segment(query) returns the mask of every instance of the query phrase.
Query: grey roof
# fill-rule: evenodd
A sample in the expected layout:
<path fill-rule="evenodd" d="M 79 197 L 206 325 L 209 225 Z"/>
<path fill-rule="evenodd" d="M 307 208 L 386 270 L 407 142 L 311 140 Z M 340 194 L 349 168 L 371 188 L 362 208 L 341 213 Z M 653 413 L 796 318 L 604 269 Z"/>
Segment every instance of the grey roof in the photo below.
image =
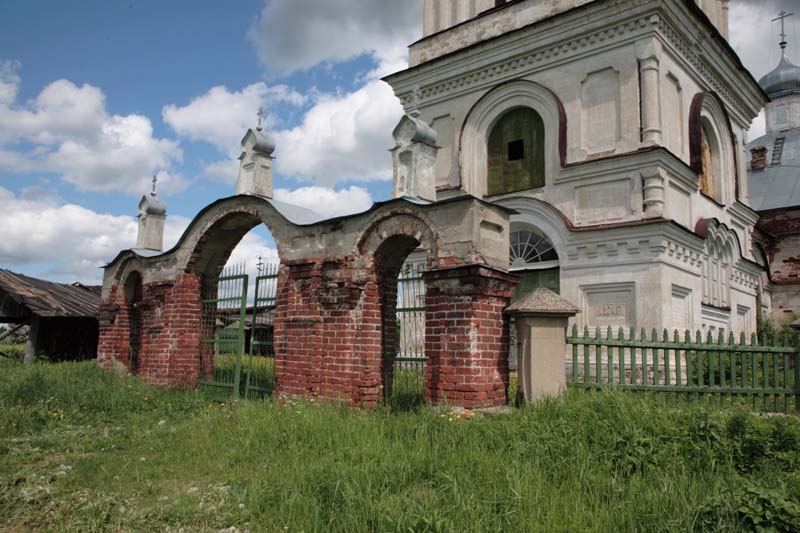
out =
<path fill-rule="evenodd" d="M 791 63 L 784 52 L 777 67 L 759 80 L 759 84 L 767 95 L 771 98 L 779 97 L 795 93 L 800 93 L 800 67 Z"/>
<path fill-rule="evenodd" d="M 143 196 L 139 204 L 140 214 L 149 213 L 147 214 L 166 215 L 166 205 L 155 193 L 151 193 Z"/>
<path fill-rule="evenodd" d="M 393 131 L 394 138 L 401 144 L 412 142 L 417 142 L 429 145 L 435 147 L 438 139 L 438 133 L 417 115 L 413 113 L 410 115 L 405 115 Z"/>
<path fill-rule="evenodd" d="M 132 251 L 141 257 L 154 257 L 162 254 L 162 251 L 143 248 L 134 248 L 130 251 Z"/>
<path fill-rule="evenodd" d="M 60 317 L 81 318 L 88 318 L 95 317 L 99 309 L 101 287 L 78 284 L 64 284 L 47 281 L 0 269 L 0 290 L 4 292 L 18 304 L 29 310 L 32 315 L 50 318 Z M 19 317 L 4 317 L 8 318 L 21 318 Z"/>
<path fill-rule="evenodd" d="M 280 214 L 290 222 L 297 225 L 308 225 L 317 223 L 327 218 L 307 208 L 271 199 L 266 199 Z"/>
<path fill-rule="evenodd" d="M 253 150 L 266 155 L 271 156 L 275 149 L 275 143 L 271 136 L 262 131 L 249 129 L 242 140 L 241 144 L 243 148 L 249 143 L 251 144 Z"/>
<path fill-rule="evenodd" d="M 759 171 L 750 170 L 748 175 L 750 203 L 751 208 L 757 211 L 761 211 L 800 206 L 800 129 L 789 130 L 769 133 L 748 143 L 746 152 L 749 169 L 751 162 L 751 149 L 762 146 L 767 149 L 767 167 Z M 780 138 L 783 138 L 782 151 L 780 147 Z"/>
<path fill-rule="evenodd" d="M 506 311 L 511 314 L 555 315 L 562 315 L 573 316 L 580 311 L 569 302 L 547 288 L 538 288 L 508 307 Z"/>

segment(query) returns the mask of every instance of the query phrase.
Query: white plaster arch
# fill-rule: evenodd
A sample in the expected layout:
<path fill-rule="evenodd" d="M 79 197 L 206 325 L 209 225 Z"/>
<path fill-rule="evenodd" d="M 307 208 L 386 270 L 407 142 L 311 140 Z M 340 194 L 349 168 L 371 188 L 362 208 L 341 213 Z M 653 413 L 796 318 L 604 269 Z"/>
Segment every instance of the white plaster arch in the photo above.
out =
<path fill-rule="evenodd" d="M 693 166 L 698 173 L 702 171 L 702 165 L 699 161 L 699 154 L 700 138 L 703 128 L 707 128 L 709 134 L 707 138 L 714 162 L 714 174 L 715 182 L 714 186 L 719 188 L 719 192 L 714 199 L 721 204 L 726 205 L 735 202 L 736 186 L 738 179 L 735 161 L 735 151 L 729 117 L 718 97 L 712 93 L 701 93 L 696 96 L 699 100 L 699 111 L 695 121 L 695 125 L 690 124 L 690 139 L 694 137 L 693 158 Z M 691 131 L 693 127 L 697 130 Z"/>
<path fill-rule="evenodd" d="M 563 141 L 566 137 L 566 120 L 563 108 L 556 96 L 547 88 L 534 82 L 522 80 L 516 80 L 492 89 L 487 93 L 472 107 L 465 120 L 461 130 L 459 165 L 463 188 L 472 195 L 481 198 L 486 197 L 488 167 L 487 148 L 489 135 L 497 121 L 507 112 L 516 108 L 526 107 L 534 110 L 540 115 L 544 123 L 545 133 L 545 186 L 552 185 L 555 177 L 563 162 Z"/>
<path fill-rule="evenodd" d="M 567 260 L 567 248 L 569 236 L 569 231 L 562 217 L 549 205 L 539 200 L 530 198 L 510 198 L 497 201 L 499 205 L 512 209 L 517 212 L 510 216 L 511 231 L 533 227 L 537 229 L 550 240 L 559 258 L 559 266 L 563 267 Z"/>

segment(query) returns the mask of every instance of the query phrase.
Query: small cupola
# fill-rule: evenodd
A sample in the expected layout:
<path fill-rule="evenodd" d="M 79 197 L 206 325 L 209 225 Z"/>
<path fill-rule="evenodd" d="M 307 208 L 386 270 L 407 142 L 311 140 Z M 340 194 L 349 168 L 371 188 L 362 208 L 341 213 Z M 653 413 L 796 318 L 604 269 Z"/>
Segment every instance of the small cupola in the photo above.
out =
<path fill-rule="evenodd" d="M 166 205 L 158 196 L 156 191 L 157 185 L 157 177 L 153 176 L 153 187 L 151 193 L 143 196 L 139 203 L 138 227 L 137 248 L 155 251 L 163 251 L 163 239 L 166 216 Z"/>
<path fill-rule="evenodd" d="M 772 71 L 760 79 L 759 84 L 766 94 L 772 99 L 778 98 L 794 94 L 800 94 L 800 67 L 792 63 L 787 56 L 786 51 L 783 49 L 779 65 Z"/>
<path fill-rule="evenodd" d="M 765 108 L 767 133 L 780 132 L 800 127 L 800 67 L 792 63 L 787 54 L 787 45 L 785 29 L 785 19 L 793 15 L 782 11 L 776 20 L 781 20 L 781 40 L 779 44 L 781 49 L 781 58 L 777 67 L 760 79 L 759 84 L 770 99 Z"/>
<path fill-rule="evenodd" d="M 240 157 L 240 167 L 237 182 L 236 195 L 251 195 L 272 198 L 273 194 L 273 178 L 272 169 L 273 153 L 275 149 L 275 143 L 269 135 L 263 132 L 263 107 L 258 112 L 258 125 L 256 130 L 249 129 L 241 142 L 242 150 Z"/>

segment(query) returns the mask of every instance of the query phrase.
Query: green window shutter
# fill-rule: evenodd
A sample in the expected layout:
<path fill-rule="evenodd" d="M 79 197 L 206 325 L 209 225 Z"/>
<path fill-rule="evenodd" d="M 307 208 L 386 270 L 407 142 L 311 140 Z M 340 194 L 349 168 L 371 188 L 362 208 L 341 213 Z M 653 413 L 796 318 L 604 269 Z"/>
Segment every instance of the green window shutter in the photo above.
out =
<path fill-rule="evenodd" d="M 488 139 L 488 175 L 487 191 L 489 195 L 493 195 L 540 187 L 545 185 L 544 166 L 544 152 L 545 132 L 543 120 L 537 112 L 528 108 L 518 108 L 505 113 L 493 128 Z"/>

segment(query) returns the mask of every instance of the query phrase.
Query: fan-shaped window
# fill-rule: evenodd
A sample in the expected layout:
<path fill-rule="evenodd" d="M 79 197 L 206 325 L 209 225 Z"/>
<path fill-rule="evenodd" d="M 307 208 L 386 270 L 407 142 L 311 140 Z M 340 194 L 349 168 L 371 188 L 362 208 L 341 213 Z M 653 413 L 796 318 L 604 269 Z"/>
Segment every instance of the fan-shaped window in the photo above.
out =
<path fill-rule="evenodd" d="M 529 230 L 517 231 L 511 233 L 510 258 L 510 265 L 512 269 L 549 268 L 558 265 L 558 256 L 551 242 L 545 236 Z"/>
<path fill-rule="evenodd" d="M 502 116 L 492 129 L 488 139 L 488 176 L 487 191 L 489 195 L 494 195 L 545 186 L 544 135 L 545 131 L 542 117 L 534 109 L 520 107 L 510 110 Z"/>

